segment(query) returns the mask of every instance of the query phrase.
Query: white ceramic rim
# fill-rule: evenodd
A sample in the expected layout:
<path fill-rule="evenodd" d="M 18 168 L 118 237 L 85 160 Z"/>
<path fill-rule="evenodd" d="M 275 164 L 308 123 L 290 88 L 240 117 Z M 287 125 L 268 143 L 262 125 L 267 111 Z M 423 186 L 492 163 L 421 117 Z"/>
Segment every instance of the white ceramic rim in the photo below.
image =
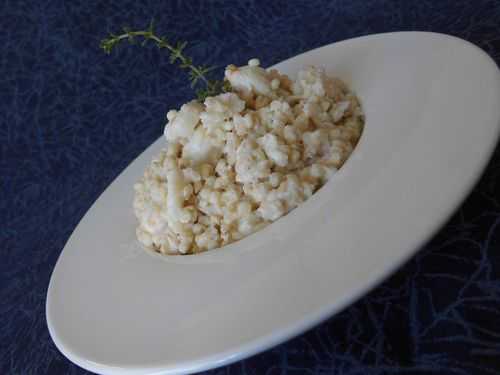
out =
<path fill-rule="evenodd" d="M 181 373 L 199 371 L 228 364 L 250 356 L 270 348 L 300 334 L 330 317 L 335 313 L 357 299 L 383 280 L 415 254 L 417 250 L 435 234 L 448 219 L 453 212 L 457 208 L 470 192 L 481 175 L 494 150 L 499 134 L 500 127 L 497 120 L 496 132 L 489 143 L 483 149 L 483 153 L 477 158 L 478 162 L 482 167 L 478 169 L 472 178 L 467 181 L 456 198 L 453 207 L 447 207 L 441 214 L 437 223 L 432 231 L 428 231 L 426 236 L 415 239 L 406 245 L 409 250 L 396 262 L 392 264 L 383 272 L 352 294 L 341 300 L 337 300 L 333 303 L 326 305 L 315 313 L 305 316 L 299 321 L 283 329 L 271 332 L 267 335 L 260 338 L 218 354 L 183 363 L 178 363 L 172 368 L 160 364 L 149 367 L 126 368 L 127 373 L 134 374 L 142 374 L 146 373 L 157 374 Z M 52 313 L 50 302 L 51 284 L 49 288 L 47 303 L 47 321 L 50 334 L 59 350 L 73 362 L 86 369 L 96 372 L 119 373 L 126 370 L 120 367 L 115 368 L 92 362 L 82 357 L 63 342 L 58 335 L 51 320 Z M 473 48 L 489 62 L 496 65 L 486 53 L 470 43 L 454 37 L 442 34 L 413 32 L 401 32 L 372 35 L 355 39 L 364 39 L 377 38 L 381 36 L 402 36 L 420 34 L 458 41 L 469 48 Z M 196 256 L 200 261 L 205 257 L 211 258 L 220 256 L 229 249 L 224 248 L 219 250 Z M 308 53 L 318 51 L 318 49 L 307 52 Z M 337 43 L 347 43 L 352 40 Z M 288 60 L 278 65 L 286 64 Z M 326 46 L 319 49 L 330 47 Z"/>

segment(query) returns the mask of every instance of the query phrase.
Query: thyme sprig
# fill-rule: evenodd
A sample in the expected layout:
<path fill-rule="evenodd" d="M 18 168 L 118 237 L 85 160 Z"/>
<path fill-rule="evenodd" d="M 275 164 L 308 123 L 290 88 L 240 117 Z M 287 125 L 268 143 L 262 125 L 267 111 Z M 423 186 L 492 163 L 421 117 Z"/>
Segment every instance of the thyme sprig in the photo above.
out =
<path fill-rule="evenodd" d="M 145 45 L 149 41 L 154 42 L 159 49 L 166 49 L 170 52 L 169 60 L 172 65 L 177 63 L 180 68 L 188 71 L 188 75 L 191 87 L 196 88 L 201 82 L 205 88 L 199 88 L 196 92 L 198 99 L 202 102 L 206 97 L 219 94 L 230 90 L 229 82 L 221 80 L 210 79 L 207 74 L 211 72 L 216 67 L 202 65 L 198 66 L 194 65 L 192 59 L 184 54 L 187 42 L 170 43 L 166 37 L 161 37 L 156 35 L 154 29 L 154 24 L 152 21 L 147 30 L 132 30 L 126 27 L 123 28 L 123 33 L 117 35 L 111 33 L 108 38 L 103 39 L 100 44 L 105 53 L 110 54 L 115 47 L 124 40 L 134 44 L 137 38 L 143 38 L 141 45 Z"/>

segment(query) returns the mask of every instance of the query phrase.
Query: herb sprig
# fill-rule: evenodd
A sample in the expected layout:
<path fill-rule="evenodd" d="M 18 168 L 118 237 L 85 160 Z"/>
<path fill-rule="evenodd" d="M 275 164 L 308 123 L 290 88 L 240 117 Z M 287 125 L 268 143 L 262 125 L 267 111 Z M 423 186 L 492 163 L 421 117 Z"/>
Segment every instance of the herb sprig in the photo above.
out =
<path fill-rule="evenodd" d="M 155 34 L 153 21 L 151 22 L 147 30 L 132 30 L 126 27 L 123 28 L 123 33 L 116 35 L 111 33 L 108 38 L 103 39 L 100 44 L 105 53 L 110 54 L 115 47 L 123 41 L 127 41 L 133 45 L 138 37 L 143 39 L 141 45 L 143 46 L 149 41 L 154 42 L 159 49 L 167 49 L 170 53 L 169 60 L 171 64 L 178 64 L 179 67 L 188 71 L 188 75 L 192 88 L 196 88 L 201 82 L 205 88 L 199 88 L 196 92 L 198 100 L 203 101 L 206 97 L 216 95 L 230 90 L 229 82 L 221 80 L 217 80 L 208 78 L 207 74 L 216 68 L 215 67 L 202 65 L 198 66 L 194 65 L 192 59 L 184 54 L 187 42 L 178 42 L 174 44 L 170 43 L 166 37 L 160 37 Z"/>

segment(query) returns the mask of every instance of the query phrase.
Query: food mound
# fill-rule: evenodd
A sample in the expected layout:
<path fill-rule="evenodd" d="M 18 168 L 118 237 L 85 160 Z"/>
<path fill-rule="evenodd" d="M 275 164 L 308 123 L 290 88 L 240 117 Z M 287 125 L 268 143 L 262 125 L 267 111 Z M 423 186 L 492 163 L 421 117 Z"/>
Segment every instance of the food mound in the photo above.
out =
<path fill-rule="evenodd" d="M 165 128 L 166 147 L 155 157 L 139 182 L 135 186 L 134 210 L 138 220 L 137 238 L 144 246 L 163 254 L 193 254 L 220 247 L 243 238 L 280 218 L 309 198 L 339 169 L 352 152 L 360 137 L 364 123 L 364 116 L 357 98 L 341 80 L 329 76 L 321 69 L 309 67 L 299 72 L 295 81 L 273 69 L 266 70 L 259 66 L 259 60 L 253 59 L 244 67 L 228 66 L 225 71 L 225 79 L 231 84 L 231 91 L 207 98 L 202 103 L 193 101 L 183 105 L 178 111 L 172 110 L 167 113 L 168 122 Z"/>

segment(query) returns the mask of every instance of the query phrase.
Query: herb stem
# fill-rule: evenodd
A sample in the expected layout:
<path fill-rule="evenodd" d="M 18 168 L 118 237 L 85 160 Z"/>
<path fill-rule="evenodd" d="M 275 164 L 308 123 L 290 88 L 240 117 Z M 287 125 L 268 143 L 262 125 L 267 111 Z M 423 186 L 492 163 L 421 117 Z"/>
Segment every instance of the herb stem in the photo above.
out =
<path fill-rule="evenodd" d="M 215 68 L 211 67 L 197 66 L 193 64 L 191 58 L 187 57 L 183 52 L 187 44 L 186 42 L 179 42 L 174 45 L 168 42 L 166 38 L 155 35 L 152 22 L 147 30 L 140 30 L 134 31 L 124 28 L 124 33 L 117 35 L 112 34 L 107 38 L 102 40 L 100 46 L 107 54 L 111 53 L 112 49 L 123 40 L 127 40 L 131 43 L 135 42 L 135 38 L 140 37 L 144 39 L 143 45 L 149 40 L 153 41 L 159 49 L 167 49 L 170 53 L 170 63 L 174 63 L 178 62 L 180 68 L 188 70 L 191 83 L 191 87 L 195 87 L 199 81 L 204 83 L 206 88 L 197 92 L 199 101 L 209 96 L 215 95 L 229 90 L 230 88 L 227 82 L 207 79 L 206 74 Z"/>
<path fill-rule="evenodd" d="M 158 48 L 165 48 L 175 55 L 180 61 L 181 65 L 185 65 L 190 70 L 200 79 L 208 85 L 208 80 L 204 75 L 201 68 L 190 64 L 190 61 L 173 46 L 166 41 L 166 40 L 159 37 L 146 31 L 132 31 L 118 36 L 119 40 L 130 38 L 130 37 L 141 36 L 145 38 L 153 41 L 157 43 Z"/>

